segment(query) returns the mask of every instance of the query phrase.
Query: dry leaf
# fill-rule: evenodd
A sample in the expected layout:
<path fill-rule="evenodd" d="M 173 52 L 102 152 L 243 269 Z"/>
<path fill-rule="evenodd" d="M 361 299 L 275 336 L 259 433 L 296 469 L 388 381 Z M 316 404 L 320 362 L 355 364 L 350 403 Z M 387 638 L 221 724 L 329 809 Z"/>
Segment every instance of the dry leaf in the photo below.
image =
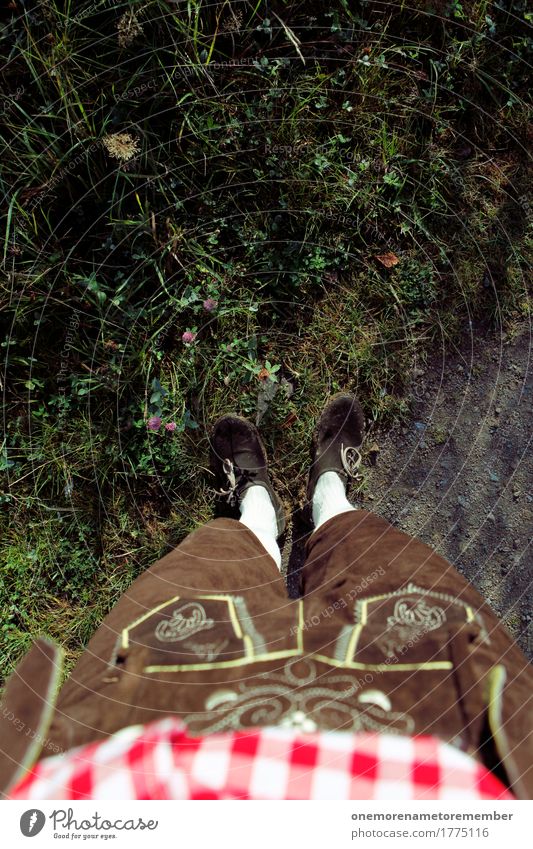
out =
<path fill-rule="evenodd" d="M 384 254 L 376 255 L 374 258 L 381 263 L 384 267 L 389 268 L 393 267 L 398 264 L 400 260 L 393 252 L 388 252 Z"/>
<path fill-rule="evenodd" d="M 291 412 L 284 421 L 281 426 L 283 428 L 287 428 L 292 426 L 297 419 L 298 417 L 296 413 L 295 412 Z"/>
<path fill-rule="evenodd" d="M 380 451 L 380 447 L 375 441 L 367 450 L 371 464 L 375 466 L 377 463 L 377 458 Z"/>

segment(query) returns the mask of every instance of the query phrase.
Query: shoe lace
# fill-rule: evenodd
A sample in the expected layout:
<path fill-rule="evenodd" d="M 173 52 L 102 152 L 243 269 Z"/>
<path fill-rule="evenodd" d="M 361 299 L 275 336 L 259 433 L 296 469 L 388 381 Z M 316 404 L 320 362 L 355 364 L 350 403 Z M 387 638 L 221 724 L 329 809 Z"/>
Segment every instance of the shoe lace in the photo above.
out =
<path fill-rule="evenodd" d="M 228 488 L 217 490 L 217 495 L 225 497 L 228 504 L 233 506 L 238 505 L 240 493 L 244 484 L 253 476 L 252 472 L 240 470 L 228 457 L 222 461 L 222 469 L 228 480 Z"/>
<path fill-rule="evenodd" d="M 344 446 L 341 442 L 341 450 L 340 452 L 342 465 L 347 475 L 355 480 L 361 480 L 362 476 L 358 470 L 362 460 L 361 452 L 354 446 Z"/>

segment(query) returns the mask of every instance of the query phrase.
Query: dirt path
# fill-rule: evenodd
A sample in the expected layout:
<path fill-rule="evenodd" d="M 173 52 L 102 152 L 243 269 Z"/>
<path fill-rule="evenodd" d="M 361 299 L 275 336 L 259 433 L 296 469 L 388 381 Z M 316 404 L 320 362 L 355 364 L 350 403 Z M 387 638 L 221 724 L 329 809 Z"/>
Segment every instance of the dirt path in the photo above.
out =
<path fill-rule="evenodd" d="M 409 391 L 412 410 L 410 422 L 384 433 L 368 433 L 363 486 L 351 501 L 379 513 L 401 529 L 423 540 L 452 562 L 488 600 L 528 656 L 533 659 L 533 449 L 532 438 L 533 412 L 533 335 L 528 326 L 511 335 L 491 335 L 473 329 L 471 339 L 453 354 L 440 353 L 425 367 L 414 370 Z M 303 561 L 302 547 L 309 531 L 294 514 L 291 555 L 287 557 L 291 540 L 287 540 L 284 559 L 291 595 L 298 595 L 298 570 Z M 380 448 L 376 454 L 367 453 L 374 443 Z"/>
<path fill-rule="evenodd" d="M 383 434 L 370 434 L 367 448 L 375 441 L 380 447 L 374 468 L 366 468 L 367 494 L 363 505 L 380 513 L 399 528 L 424 540 L 452 562 L 485 596 L 529 657 L 533 659 L 533 449 L 532 438 L 533 412 L 533 340 L 530 326 L 511 336 L 493 335 L 473 331 L 471 341 L 450 356 L 436 356 L 426 369 L 415 370 L 410 391 L 413 415 L 410 424 Z"/>

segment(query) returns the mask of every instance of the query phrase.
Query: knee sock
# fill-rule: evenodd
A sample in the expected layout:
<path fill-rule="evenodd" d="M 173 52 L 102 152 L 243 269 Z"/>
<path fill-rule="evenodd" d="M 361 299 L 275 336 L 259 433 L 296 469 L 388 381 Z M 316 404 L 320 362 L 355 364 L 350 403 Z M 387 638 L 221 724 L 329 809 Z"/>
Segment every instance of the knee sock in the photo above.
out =
<path fill-rule="evenodd" d="M 346 499 L 345 487 L 341 477 L 335 472 L 329 471 L 320 475 L 314 493 L 312 503 L 312 513 L 315 526 L 315 530 L 326 521 L 338 514 L 357 509 Z"/>
<path fill-rule="evenodd" d="M 275 561 L 277 568 L 281 568 L 281 553 L 277 541 L 278 531 L 275 511 L 268 493 L 263 486 L 256 485 L 250 487 L 245 493 L 240 506 L 241 512 L 240 522 L 244 524 L 252 531 Z"/>

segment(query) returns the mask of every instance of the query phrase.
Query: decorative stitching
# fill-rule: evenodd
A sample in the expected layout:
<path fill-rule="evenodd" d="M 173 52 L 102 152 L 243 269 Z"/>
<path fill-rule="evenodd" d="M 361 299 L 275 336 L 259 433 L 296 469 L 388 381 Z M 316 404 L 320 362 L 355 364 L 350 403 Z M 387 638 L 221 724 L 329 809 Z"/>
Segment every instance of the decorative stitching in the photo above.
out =
<path fill-rule="evenodd" d="M 450 604 L 461 607 L 465 613 L 466 622 L 476 621 L 480 628 L 480 636 L 483 641 L 490 642 L 481 614 L 473 612 L 471 606 L 454 596 L 441 592 L 424 589 L 411 582 L 407 586 L 390 592 L 357 600 L 354 605 L 354 619 L 355 623 L 354 632 L 356 636 L 351 657 L 353 657 L 362 628 L 368 622 L 368 605 L 375 601 L 383 600 L 400 596 L 415 595 L 446 601 Z M 422 623 L 415 626 L 404 621 L 397 635 L 388 640 L 384 640 L 381 648 L 386 656 L 391 657 L 394 653 L 394 649 L 406 643 L 412 638 L 412 633 L 408 633 L 409 629 L 419 631 Z M 430 608 L 426 607 L 427 617 L 436 617 L 434 621 L 443 616 L 442 625 L 446 618 L 445 611 L 436 607 Z M 424 633 L 441 626 L 425 628 Z M 400 619 L 402 614 L 398 613 Z"/>
<path fill-rule="evenodd" d="M 213 629 L 215 623 L 214 620 L 208 617 L 204 607 L 196 601 L 192 602 L 187 602 L 179 608 L 174 608 L 170 619 L 159 621 L 154 631 L 155 638 L 162 642 L 179 642 L 202 631 Z"/>
<path fill-rule="evenodd" d="M 229 644 L 229 639 L 224 639 L 218 641 L 206 643 L 197 643 L 191 640 L 184 643 L 184 647 L 191 650 L 197 657 L 208 662 L 214 661 Z"/>
<path fill-rule="evenodd" d="M 214 620 L 208 617 L 204 608 L 200 601 L 222 601 L 227 604 L 229 617 L 236 637 L 243 642 L 243 663 L 248 663 L 254 660 L 256 655 L 268 655 L 266 641 L 256 628 L 243 597 L 229 594 L 199 594 L 182 600 L 186 603 L 182 607 L 173 611 L 171 619 L 158 622 L 154 632 L 156 638 L 162 642 L 179 642 L 201 631 L 213 628 Z M 175 597 L 156 606 L 139 617 L 122 630 L 120 641 L 115 647 L 109 664 L 115 664 L 119 646 L 125 649 L 129 647 L 129 635 L 131 630 L 144 622 L 156 613 L 180 599 L 180 595 Z M 233 665 L 237 661 L 233 660 L 220 663 Z M 191 612 L 189 616 L 183 616 L 183 610 Z M 181 664 L 184 669 L 190 665 Z M 298 616 L 301 620 L 301 609 Z M 169 668 L 161 666 L 160 669 Z M 176 665 L 171 665 L 174 670 Z"/>
<path fill-rule="evenodd" d="M 336 659 L 316 653 L 305 654 L 296 649 L 269 653 L 265 655 L 211 663 L 193 664 L 148 665 L 142 669 L 145 674 L 153 674 L 169 672 L 182 672 L 203 671 L 244 666 L 254 663 L 259 663 L 288 658 L 308 658 L 316 660 L 333 667 L 356 670 L 365 670 L 371 672 L 383 672 L 414 671 L 426 669 L 437 670 L 448 670 L 453 668 L 452 661 L 430 661 L 415 663 L 397 663 L 391 664 L 386 662 L 374 664 L 370 664 Z"/>
<path fill-rule="evenodd" d="M 335 659 L 340 661 L 348 659 L 348 654 L 349 646 L 353 631 L 353 626 L 349 625 L 343 625 L 340 633 L 337 639 L 333 655 Z"/>
<path fill-rule="evenodd" d="M 239 620 L 243 632 L 250 638 L 253 648 L 253 654 L 263 654 L 267 652 L 266 642 L 256 629 L 253 621 L 249 614 L 247 606 L 243 597 L 234 595 L 233 600 Z"/>
<path fill-rule="evenodd" d="M 226 602 L 233 628 L 237 637 L 243 640 L 244 657 L 223 661 L 209 660 L 205 662 L 181 664 L 151 664 L 143 668 L 146 674 L 174 672 L 203 671 L 245 666 L 251 663 L 291 658 L 295 659 L 305 656 L 303 640 L 304 605 L 302 600 L 298 601 L 297 617 L 296 648 L 272 652 L 268 652 L 265 640 L 255 627 L 243 597 L 226 594 L 201 594 L 187 600 L 187 604 L 196 604 L 200 601 L 217 600 Z M 384 672 L 391 671 L 412 671 L 424 669 L 445 670 L 452 668 L 452 663 L 447 661 L 430 661 L 418 663 L 397 663 L 393 665 L 386 663 L 369 664 L 352 661 L 360 630 L 366 622 L 366 604 L 375 600 L 415 592 L 442 597 L 456 602 L 466 609 L 468 614 L 473 617 L 471 608 L 450 596 L 430 592 L 410 584 L 405 588 L 356 602 L 356 626 L 343 626 L 335 646 L 333 657 L 312 653 L 306 656 L 335 668 Z M 122 649 L 129 646 L 129 631 L 163 608 L 181 598 L 178 596 L 160 604 L 145 613 L 122 631 Z M 116 660 L 117 650 L 115 646 L 111 661 Z M 206 644 L 205 651 L 211 656 L 208 650 L 212 644 Z M 186 638 L 179 634 L 178 640 Z M 194 636 L 192 631 L 185 636 Z M 206 617 L 206 623 L 212 621 Z"/>
<path fill-rule="evenodd" d="M 310 730 L 318 728 L 340 728 L 351 731 L 379 731 L 394 734 L 412 734 L 415 727 L 414 719 L 407 713 L 385 709 L 375 704 L 358 707 L 354 698 L 361 684 L 351 676 L 341 675 L 328 677 L 327 686 L 317 684 L 321 679 L 314 661 L 307 657 L 303 660 L 288 660 L 281 673 L 271 672 L 267 683 L 250 686 L 243 680 L 233 689 L 216 691 L 206 698 L 203 711 L 188 714 L 183 717 L 190 734 L 209 734 L 225 730 L 268 725 L 280 725 L 284 727 L 298 727 Z M 216 715 L 210 719 L 208 713 Z"/>

